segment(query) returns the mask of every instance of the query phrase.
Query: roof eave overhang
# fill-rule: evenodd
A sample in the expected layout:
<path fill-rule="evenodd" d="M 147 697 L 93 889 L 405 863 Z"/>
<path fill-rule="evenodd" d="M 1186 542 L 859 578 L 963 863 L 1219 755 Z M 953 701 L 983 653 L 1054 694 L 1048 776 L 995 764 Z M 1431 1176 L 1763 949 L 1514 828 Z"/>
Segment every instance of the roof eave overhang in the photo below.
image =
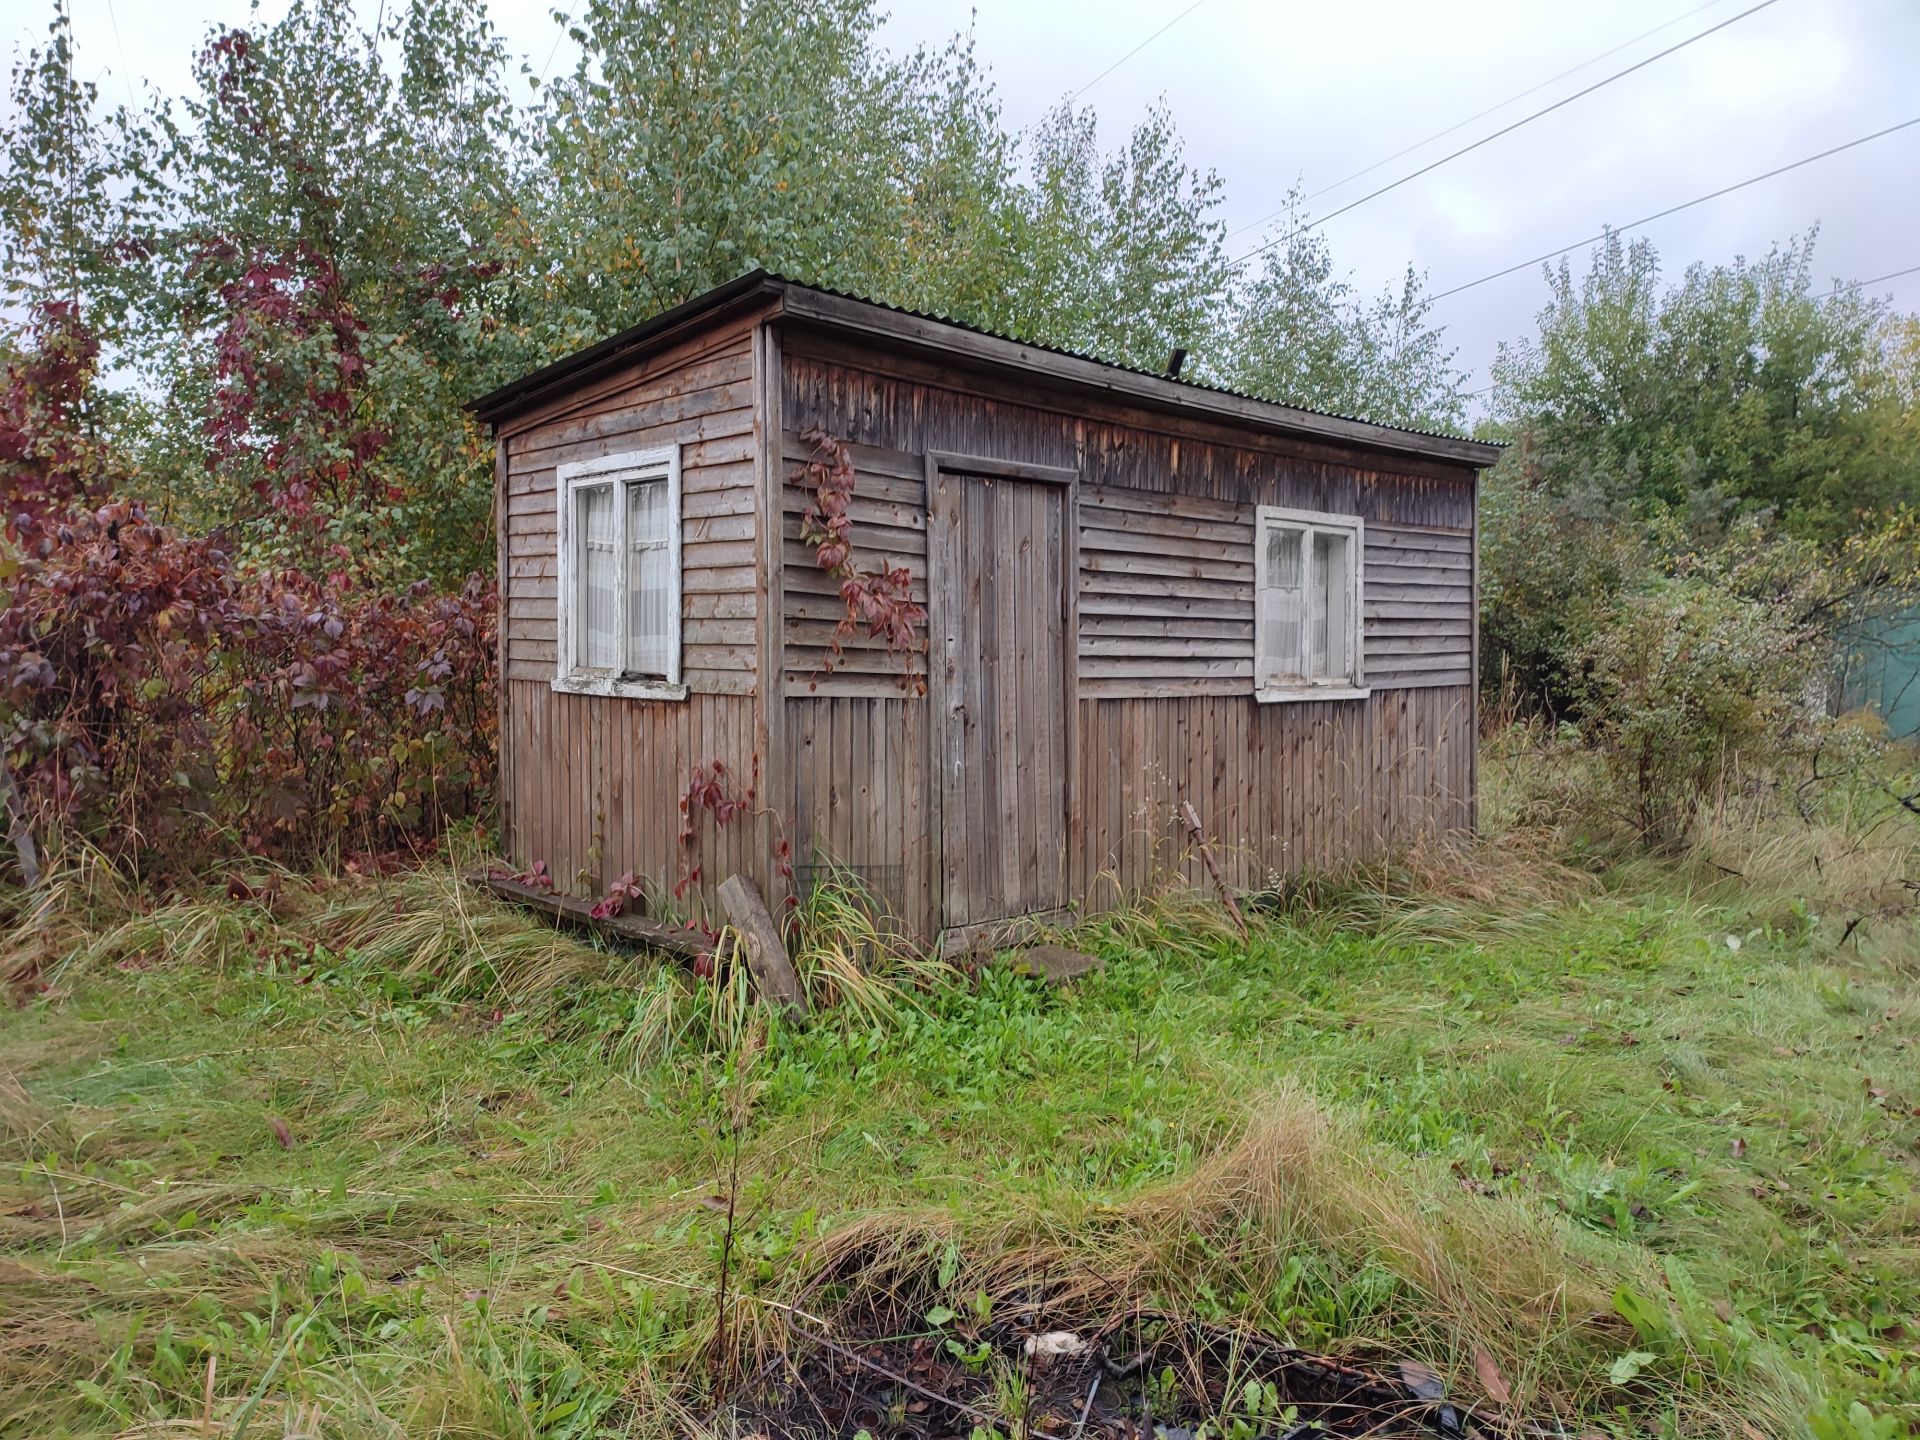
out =
<path fill-rule="evenodd" d="M 1182 383 L 805 286 L 758 269 L 468 403 L 469 412 L 495 428 L 563 394 L 568 389 L 747 310 L 763 307 L 782 320 L 949 357 L 1067 391 L 1102 393 L 1123 401 L 1293 438 L 1475 468 L 1491 467 L 1502 453 L 1500 445 L 1458 437 L 1428 435 Z"/>
<path fill-rule="evenodd" d="M 465 408 L 480 421 L 497 427 L 557 397 L 573 386 L 596 377 L 730 317 L 777 300 L 788 288 L 786 283 L 758 269 L 685 302 L 594 345 L 564 357 L 468 403 Z"/>
<path fill-rule="evenodd" d="M 1103 393 L 1138 404 L 1193 415 L 1295 438 L 1482 469 L 1497 462 L 1503 446 L 1465 438 L 1427 435 L 1296 408 L 1165 379 L 800 286 L 790 286 L 782 300 L 781 318 L 948 355 L 958 354 L 975 363 L 1062 388 Z"/>

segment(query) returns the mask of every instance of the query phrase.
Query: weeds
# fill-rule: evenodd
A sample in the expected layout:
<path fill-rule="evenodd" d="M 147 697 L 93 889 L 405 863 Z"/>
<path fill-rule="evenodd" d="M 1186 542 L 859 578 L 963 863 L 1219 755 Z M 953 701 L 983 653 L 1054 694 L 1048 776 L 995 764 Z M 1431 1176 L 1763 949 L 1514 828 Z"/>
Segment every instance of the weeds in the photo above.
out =
<path fill-rule="evenodd" d="M 794 967 L 812 1007 L 837 1015 L 845 1025 L 860 1028 L 895 1025 L 915 1006 L 914 994 L 953 982 L 951 969 L 898 943 L 882 907 L 851 873 L 836 872 L 808 889 L 791 921 Z"/>

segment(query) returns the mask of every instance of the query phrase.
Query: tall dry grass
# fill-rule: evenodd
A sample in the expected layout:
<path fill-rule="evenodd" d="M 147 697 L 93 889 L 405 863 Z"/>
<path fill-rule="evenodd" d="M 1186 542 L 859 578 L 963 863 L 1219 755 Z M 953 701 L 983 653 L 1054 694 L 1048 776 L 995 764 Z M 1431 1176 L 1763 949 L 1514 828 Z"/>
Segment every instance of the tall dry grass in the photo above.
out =
<path fill-rule="evenodd" d="M 1622 1286 L 1663 1305 L 1669 1283 L 1656 1259 L 1638 1247 L 1609 1242 L 1514 1199 L 1475 1198 L 1366 1140 L 1357 1121 L 1331 1113 L 1289 1083 L 1267 1097 L 1242 1130 L 1188 1175 L 1117 1207 L 1052 1208 L 981 1223 L 951 1209 L 876 1213 L 835 1231 L 819 1245 L 813 1284 L 795 1296 L 802 1308 L 880 1309 L 911 1321 L 939 1299 L 958 1306 L 976 1291 L 1048 1323 L 1097 1327 L 1136 1311 L 1201 1316 L 1231 1295 L 1247 1324 L 1281 1324 L 1267 1310 L 1287 1289 L 1289 1265 L 1305 1255 L 1324 1259 L 1324 1282 L 1335 1287 L 1382 1268 L 1398 1282 L 1391 1316 L 1361 1322 L 1346 1344 L 1349 1355 L 1382 1364 L 1413 1357 L 1449 1377 L 1457 1395 L 1479 1391 L 1486 1361 L 1510 1384 L 1516 1410 L 1575 1417 L 1619 1398 L 1606 1373 L 1613 1360 L 1639 1342 L 1613 1303 Z M 1677 1434 L 1740 1436 L 1757 1418 L 1788 1434 L 1810 1399 L 1794 1370 L 1755 1352 L 1735 1371 L 1717 1367 L 1704 1346 L 1683 1356 L 1685 1404 Z M 778 1315 L 752 1315 L 743 1303 L 739 1324 L 777 1347 L 783 1328 Z M 963 1257 L 950 1285 L 940 1286 L 937 1271 Z M 1684 1343 L 1689 1318 L 1676 1309 L 1672 1323 Z"/>
<path fill-rule="evenodd" d="M 1551 855 L 1576 856 L 1612 889 L 1657 888 L 1682 891 L 1703 903 L 1737 904 L 1766 924 L 1819 926 L 1824 936 L 1874 946 L 1891 956 L 1914 943 L 1920 911 L 1920 752 L 1911 744 L 1891 744 L 1843 725 L 1836 732 L 1836 754 L 1788 758 L 1731 772 L 1700 809 L 1684 849 L 1654 856 L 1620 819 L 1603 769 L 1592 753 L 1536 727 L 1516 726 L 1483 744 L 1483 804 L 1490 837 L 1481 850 L 1517 835 L 1537 836 Z"/>

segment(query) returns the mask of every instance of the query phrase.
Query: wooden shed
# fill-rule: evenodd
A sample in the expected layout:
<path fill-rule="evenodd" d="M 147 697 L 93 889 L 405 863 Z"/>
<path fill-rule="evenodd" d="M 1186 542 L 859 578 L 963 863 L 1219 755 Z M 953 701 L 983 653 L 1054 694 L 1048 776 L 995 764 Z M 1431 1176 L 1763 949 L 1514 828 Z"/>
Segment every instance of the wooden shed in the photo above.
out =
<path fill-rule="evenodd" d="M 497 442 L 504 843 L 521 865 L 543 862 L 559 889 L 593 896 L 630 871 L 662 912 L 710 912 L 717 882 L 742 872 L 776 905 L 837 869 L 858 880 L 916 935 L 955 942 L 1024 916 L 1055 916 L 1175 879 L 1206 883 L 1178 809 L 1190 801 L 1231 884 L 1249 887 L 1474 824 L 1477 492 L 1496 446 L 1306 411 L 1019 341 L 755 272 L 476 401 Z M 865 575 L 899 572 L 923 615 L 911 654 L 848 625 L 842 582 L 805 535 L 823 436 L 852 460 L 851 568 Z"/>

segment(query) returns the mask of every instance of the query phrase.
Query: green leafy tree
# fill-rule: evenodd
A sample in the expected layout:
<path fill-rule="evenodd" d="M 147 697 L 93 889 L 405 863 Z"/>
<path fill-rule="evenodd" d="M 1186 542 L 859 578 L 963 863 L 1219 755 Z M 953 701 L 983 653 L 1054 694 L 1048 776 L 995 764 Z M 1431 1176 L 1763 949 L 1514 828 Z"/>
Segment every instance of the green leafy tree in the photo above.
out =
<path fill-rule="evenodd" d="M 1224 253 L 1223 183 L 1215 173 L 1188 166 L 1177 129 L 1164 103 L 1153 107 L 1115 153 L 1102 154 L 1094 112 L 1060 106 L 1035 130 L 1030 141 L 1029 176 L 1018 204 L 1018 228 L 1007 304 L 987 321 L 1011 333 L 1152 370 L 1164 367 L 1174 346 L 1189 348 L 1202 369 L 1218 354 L 1226 318 L 1228 269 Z"/>
<path fill-rule="evenodd" d="M 9 301 L 67 295 L 99 337 L 116 386 L 105 405 L 132 484 L 170 516 L 199 530 L 225 526 L 257 559 L 311 562 L 323 555 L 403 580 L 423 573 L 450 581 L 489 558 L 487 446 L 459 409 L 484 377 L 523 369 L 539 340 L 514 306 L 525 225 L 515 230 L 516 171 L 524 164 L 504 86 L 505 56 L 477 0 L 413 0 L 368 31 L 345 0 L 297 0 L 282 21 L 254 30 L 214 30 L 198 55 L 188 95 L 103 116 L 92 88 L 74 83 L 64 11 L 57 12 L 50 46 L 17 64 L 0 195 Z"/>
<path fill-rule="evenodd" d="M 555 308 L 565 344 L 596 338 L 758 266 L 903 303 L 975 312 L 995 288 L 1005 259 L 1007 148 L 990 95 L 965 43 L 894 59 L 874 43 L 879 17 L 869 0 L 598 0 L 578 15 L 573 32 L 583 51 L 574 73 L 549 86 L 542 108 L 544 186 L 538 219 L 545 302 Z"/>
<path fill-rule="evenodd" d="M 1920 448 L 1910 427 L 1913 387 L 1900 378 L 1905 331 L 1884 305 L 1850 287 L 1816 290 L 1811 277 L 1812 235 L 1751 261 L 1689 267 L 1678 285 L 1664 288 L 1654 247 L 1613 236 L 1596 248 L 1583 280 L 1564 261 L 1547 271 L 1552 293 L 1534 337 L 1502 348 L 1495 366 L 1498 428 L 1515 442 L 1487 482 L 1484 513 L 1483 675 L 1513 684 L 1524 704 L 1555 714 L 1576 713 L 1595 694 L 1582 678 L 1594 664 L 1596 636 L 1615 612 L 1675 576 L 1702 577 L 1718 593 L 1784 610 L 1835 655 L 1862 619 L 1912 601 L 1914 569 L 1898 557 L 1920 489 Z"/>
<path fill-rule="evenodd" d="M 105 311 L 101 320 L 111 320 L 124 306 L 109 303 L 123 289 L 109 280 L 144 257 L 155 201 L 151 134 L 125 108 L 110 112 L 101 104 L 96 85 L 76 77 L 70 12 L 66 0 L 57 0 L 45 43 L 19 54 L 11 70 L 7 111 L 0 123 L 0 305 L 19 312 L 53 300 Z"/>
<path fill-rule="evenodd" d="M 1685 515 L 1693 537 L 1710 541 L 1720 525 L 1742 510 L 1767 509 L 1798 529 L 1835 538 L 1894 505 L 1920 497 L 1920 455 L 1877 452 L 1864 442 L 1885 364 L 1886 308 L 1849 287 L 1818 293 L 1812 284 L 1812 234 L 1751 262 L 1689 267 L 1677 287 L 1661 290 L 1658 256 L 1651 244 L 1608 236 L 1578 284 L 1566 260 L 1547 272 L 1552 291 L 1535 338 L 1502 348 L 1496 364 L 1496 411 L 1515 433 L 1528 437 L 1530 461 L 1541 481 L 1558 494 L 1589 490 L 1647 516 L 1662 509 Z"/>
<path fill-rule="evenodd" d="M 1233 386 L 1283 402 L 1400 425 L 1434 429 L 1458 428 L 1466 418 L 1465 375 L 1455 364 L 1456 351 L 1447 345 L 1444 327 L 1431 324 L 1423 276 L 1409 267 L 1399 284 L 1368 300 L 1337 269 L 1325 235 L 1310 229 L 1296 189 L 1276 227 L 1278 237 L 1236 296 L 1225 376 Z"/>
<path fill-rule="evenodd" d="M 305 533 L 402 578 L 429 573 L 449 582 L 488 560 L 488 446 L 459 409 L 485 376 L 518 370 L 539 347 L 537 329 L 517 308 L 512 273 L 524 260 L 526 227 L 515 218 L 518 171 L 524 164 L 504 86 L 505 55 L 477 0 L 412 0 L 371 31 L 355 24 L 348 0 L 297 0 L 283 20 L 260 31 L 221 30 L 202 49 L 167 159 L 173 213 L 158 252 L 159 287 L 147 312 L 150 374 L 166 396 L 159 423 L 198 416 L 194 448 L 174 446 L 166 482 L 184 517 L 198 524 L 235 523 L 263 553 L 277 553 L 288 512 L 313 518 Z"/>

